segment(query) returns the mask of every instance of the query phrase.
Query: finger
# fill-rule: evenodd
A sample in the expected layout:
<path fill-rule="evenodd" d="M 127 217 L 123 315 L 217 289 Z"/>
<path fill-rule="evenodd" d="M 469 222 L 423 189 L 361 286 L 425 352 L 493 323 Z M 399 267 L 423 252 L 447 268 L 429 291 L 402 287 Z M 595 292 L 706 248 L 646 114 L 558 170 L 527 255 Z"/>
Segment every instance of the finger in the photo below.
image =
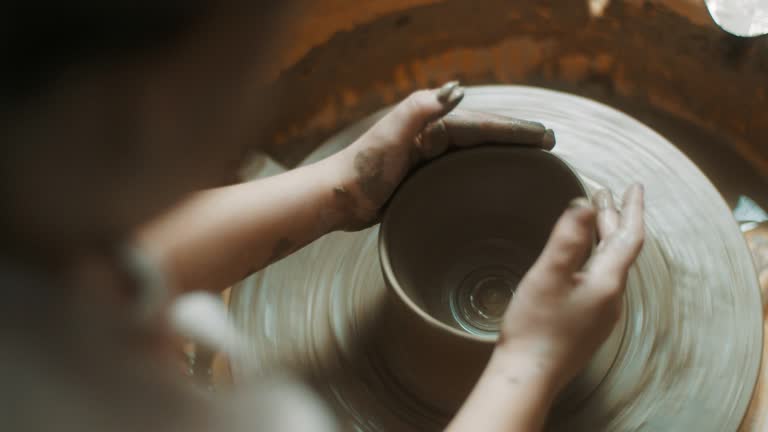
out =
<path fill-rule="evenodd" d="M 599 286 L 613 286 L 622 289 L 629 269 L 641 251 L 644 240 L 644 192 L 642 186 L 634 184 L 625 194 L 619 226 L 611 235 L 604 240 L 604 245 L 595 257 L 589 270 L 590 278 Z"/>
<path fill-rule="evenodd" d="M 557 222 L 548 242 L 534 266 L 533 271 L 540 271 L 544 274 L 554 275 L 566 279 L 572 280 L 573 274 L 581 269 L 589 256 L 593 240 L 594 229 L 596 214 L 594 209 L 585 198 L 577 198 Z"/>
<path fill-rule="evenodd" d="M 508 143 L 540 147 L 551 149 L 555 143 L 554 132 L 538 122 L 519 119 L 491 113 L 466 110 L 456 110 L 444 118 L 447 129 L 451 132 L 455 145 L 459 147 L 471 146 L 487 142 L 500 143 Z"/>
<path fill-rule="evenodd" d="M 611 191 L 607 189 L 601 189 L 594 195 L 594 201 L 598 211 L 597 219 L 598 233 L 601 239 L 606 239 L 619 227 L 619 216 L 615 206 Z"/>
<path fill-rule="evenodd" d="M 634 184 L 626 191 L 623 200 L 622 211 L 622 215 L 620 223 L 620 228 L 624 231 L 629 233 L 636 237 L 642 238 L 644 233 L 644 187 L 640 184 Z"/>
<path fill-rule="evenodd" d="M 488 113 L 463 110 L 456 110 L 429 125 L 422 135 L 422 151 L 425 157 L 430 158 L 440 154 L 450 147 L 468 147 L 485 143 L 505 143 L 539 147 L 547 149 L 553 148 L 555 144 L 554 132 L 540 123 Z"/>
<path fill-rule="evenodd" d="M 454 109 L 463 98 L 465 90 L 455 81 L 446 84 L 438 89 L 416 91 L 410 95 L 379 121 L 374 126 L 362 139 L 373 139 L 380 142 L 410 143 L 426 126 Z"/>

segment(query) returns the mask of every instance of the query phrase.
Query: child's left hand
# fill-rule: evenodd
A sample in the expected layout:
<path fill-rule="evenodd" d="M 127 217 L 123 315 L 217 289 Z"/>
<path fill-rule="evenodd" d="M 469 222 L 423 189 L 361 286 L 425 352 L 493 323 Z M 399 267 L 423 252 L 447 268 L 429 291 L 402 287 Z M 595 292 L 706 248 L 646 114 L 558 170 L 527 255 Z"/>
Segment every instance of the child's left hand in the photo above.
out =
<path fill-rule="evenodd" d="M 490 142 L 532 146 L 550 149 L 554 146 L 555 140 L 553 132 L 538 123 L 486 113 L 455 109 L 464 96 L 464 91 L 457 83 L 451 82 L 438 89 L 416 91 L 399 104 L 354 143 L 334 157 L 340 174 L 339 185 L 334 192 L 337 201 L 348 222 L 341 226 L 347 230 L 357 230 L 371 225 L 377 221 L 382 207 L 408 172 L 422 162 L 440 155 L 452 147 L 466 147 Z"/>

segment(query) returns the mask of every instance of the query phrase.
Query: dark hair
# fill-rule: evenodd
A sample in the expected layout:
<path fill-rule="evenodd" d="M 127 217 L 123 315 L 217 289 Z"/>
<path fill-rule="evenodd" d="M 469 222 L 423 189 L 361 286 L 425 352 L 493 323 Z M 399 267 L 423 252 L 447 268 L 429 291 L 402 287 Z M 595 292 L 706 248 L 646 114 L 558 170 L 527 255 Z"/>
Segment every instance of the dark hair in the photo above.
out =
<path fill-rule="evenodd" d="M 95 2 L 74 1 L 55 6 L 20 6 L 14 1 L 0 7 L 0 96 L 0 100 L 5 107 L 42 91 L 66 69 L 73 66 L 104 63 L 138 56 L 174 43 L 204 19 L 213 2 L 198 0 L 175 1 L 167 0 L 157 0 L 147 3 L 137 0 L 118 5 L 111 1 L 106 5 Z"/>

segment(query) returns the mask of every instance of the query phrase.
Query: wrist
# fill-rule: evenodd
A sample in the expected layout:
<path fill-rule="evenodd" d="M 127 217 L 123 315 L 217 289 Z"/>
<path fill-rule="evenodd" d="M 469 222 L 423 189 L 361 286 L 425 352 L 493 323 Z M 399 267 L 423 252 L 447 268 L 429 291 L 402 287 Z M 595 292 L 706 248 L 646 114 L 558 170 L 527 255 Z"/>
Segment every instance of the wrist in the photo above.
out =
<path fill-rule="evenodd" d="M 477 384 L 462 408 L 449 426 L 448 431 L 466 431 L 470 430 L 501 431 L 519 430 L 526 431 L 537 431 L 542 429 L 557 392 L 555 376 L 538 361 L 527 352 L 515 352 L 506 349 L 502 350 L 496 348 L 486 368 Z"/>
<path fill-rule="evenodd" d="M 323 185 L 323 190 L 327 192 L 324 208 L 321 215 L 324 224 L 328 227 L 327 231 L 352 231 L 362 229 L 370 225 L 369 219 L 360 211 L 359 198 L 353 164 L 348 151 L 343 150 L 314 164 L 316 169 L 321 173 L 320 180 Z"/>
<path fill-rule="evenodd" d="M 327 165 L 330 174 L 331 192 L 330 207 L 335 215 L 336 223 L 335 229 L 346 231 L 357 231 L 368 227 L 375 223 L 378 215 L 378 209 L 362 198 L 362 192 L 358 174 L 354 165 L 354 157 L 356 153 L 347 148 L 335 154 L 320 162 Z"/>
<path fill-rule="evenodd" d="M 486 369 L 488 374 L 503 377 L 508 381 L 514 382 L 529 389 L 532 395 L 549 404 L 555 398 L 561 387 L 558 369 L 545 356 L 540 354 L 534 349 L 505 345 L 496 347 Z"/>

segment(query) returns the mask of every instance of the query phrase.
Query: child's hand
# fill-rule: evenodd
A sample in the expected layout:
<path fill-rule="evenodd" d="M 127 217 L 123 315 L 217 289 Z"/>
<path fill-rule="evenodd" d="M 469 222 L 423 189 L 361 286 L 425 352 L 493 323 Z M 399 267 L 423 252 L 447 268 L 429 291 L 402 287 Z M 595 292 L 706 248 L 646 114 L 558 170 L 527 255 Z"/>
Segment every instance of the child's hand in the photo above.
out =
<path fill-rule="evenodd" d="M 466 147 L 488 142 L 527 145 L 551 149 L 555 142 L 554 134 L 540 123 L 532 122 L 485 113 L 460 110 L 452 111 L 464 97 L 464 90 L 453 81 L 438 89 L 417 91 L 404 100 L 354 143 L 335 157 L 341 174 L 339 185 L 335 190 L 336 200 L 349 222 L 342 225 L 347 230 L 361 229 L 376 222 L 381 208 L 407 173 L 421 162 L 437 156 L 451 147 Z"/>
<path fill-rule="evenodd" d="M 560 218 L 542 254 L 521 282 L 506 313 L 496 354 L 513 362 L 534 365 L 537 372 L 546 375 L 553 386 L 552 391 L 557 392 L 581 370 L 613 329 L 620 315 L 628 271 L 641 250 L 644 238 L 643 206 L 644 194 L 641 186 L 635 185 L 626 192 L 621 214 L 615 208 L 609 191 L 602 190 L 596 195 L 597 211 L 585 200 L 580 200 Z M 601 241 L 587 268 L 582 269 L 590 254 L 596 221 Z"/>

